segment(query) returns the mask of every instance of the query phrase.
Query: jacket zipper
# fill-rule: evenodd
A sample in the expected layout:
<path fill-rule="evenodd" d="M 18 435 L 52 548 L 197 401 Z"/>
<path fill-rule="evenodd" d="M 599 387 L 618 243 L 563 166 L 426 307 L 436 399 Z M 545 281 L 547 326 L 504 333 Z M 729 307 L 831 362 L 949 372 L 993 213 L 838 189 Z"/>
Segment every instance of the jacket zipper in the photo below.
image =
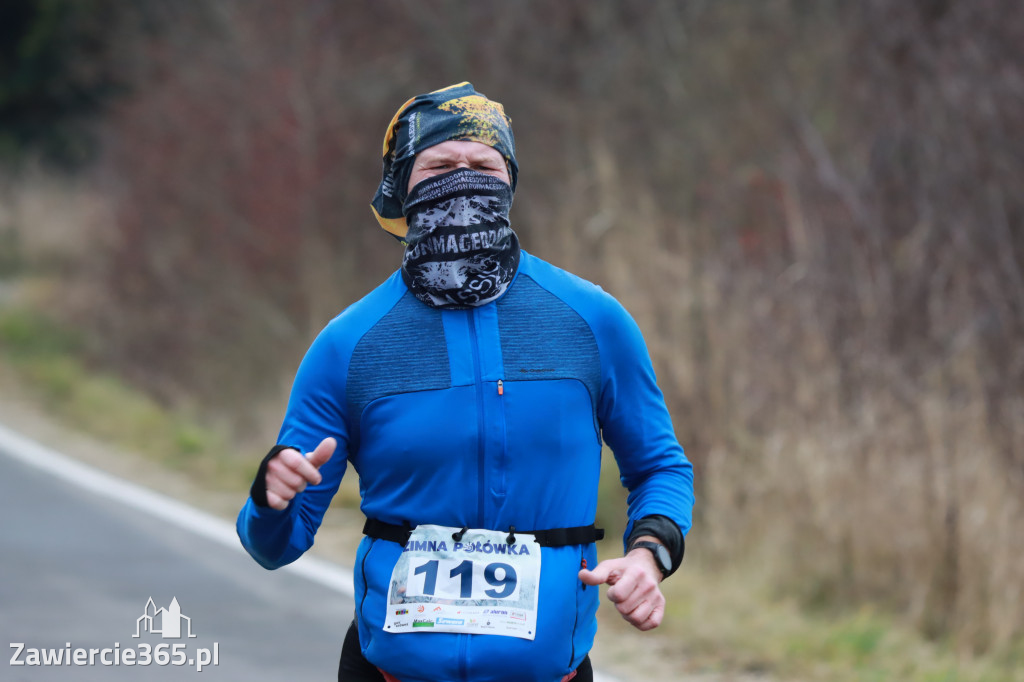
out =
<path fill-rule="evenodd" d="M 504 381 L 498 378 L 497 385 L 497 397 L 498 395 L 497 415 L 500 425 L 498 432 L 498 448 L 497 453 L 499 468 L 498 466 L 499 477 L 496 488 L 496 492 L 501 495 L 506 495 L 506 485 L 508 464 L 507 457 L 507 427 L 504 400 Z"/>
<path fill-rule="evenodd" d="M 468 655 L 468 649 L 471 643 L 470 635 L 466 633 L 458 634 L 459 677 L 463 680 L 468 680 L 468 672 L 469 668 Z"/>
<path fill-rule="evenodd" d="M 480 356 L 479 339 L 476 327 L 476 312 L 471 309 L 468 313 L 474 368 L 474 380 L 477 404 L 477 439 L 479 479 L 478 486 L 478 522 L 477 527 L 485 529 L 486 467 L 485 448 L 486 444 L 485 423 L 485 398 L 483 392 L 481 360 Z"/>
<path fill-rule="evenodd" d="M 576 592 L 576 599 L 574 621 L 570 637 L 570 651 L 569 666 L 571 669 L 575 656 L 575 638 L 578 625 L 580 608 L 579 598 L 580 596 L 579 589 Z M 586 548 L 580 545 L 580 564 L 581 568 L 586 568 L 586 561 L 584 555 Z M 586 588 L 586 583 L 581 583 L 584 591 Z"/>
<path fill-rule="evenodd" d="M 370 584 L 369 583 L 366 571 L 366 565 L 369 554 L 372 550 L 376 542 L 376 539 L 371 538 L 366 552 L 360 565 L 364 587 Z M 369 591 L 368 589 L 364 589 L 363 595 L 359 605 L 358 613 L 359 617 L 363 617 L 364 604 Z"/>

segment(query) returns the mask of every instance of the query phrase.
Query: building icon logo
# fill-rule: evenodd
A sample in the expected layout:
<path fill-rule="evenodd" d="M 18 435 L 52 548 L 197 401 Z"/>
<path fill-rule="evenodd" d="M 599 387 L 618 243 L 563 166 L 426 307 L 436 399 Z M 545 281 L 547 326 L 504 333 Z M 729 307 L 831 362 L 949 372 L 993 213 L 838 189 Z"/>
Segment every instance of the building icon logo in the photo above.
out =
<path fill-rule="evenodd" d="M 148 632 L 152 634 L 160 634 L 163 639 L 180 639 L 182 635 L 182 622 L 185 624 L 185 635 L 188 639 L 197 637 L 191 630 L 191 618 L 182 614 L 179 604 L 175 596 L 167 608 L 157 608 L 151 596 L 145 606 L 143 615 L 137 619 L 136 632 L 132 638 L 140 638 L 142 632 Z"/>

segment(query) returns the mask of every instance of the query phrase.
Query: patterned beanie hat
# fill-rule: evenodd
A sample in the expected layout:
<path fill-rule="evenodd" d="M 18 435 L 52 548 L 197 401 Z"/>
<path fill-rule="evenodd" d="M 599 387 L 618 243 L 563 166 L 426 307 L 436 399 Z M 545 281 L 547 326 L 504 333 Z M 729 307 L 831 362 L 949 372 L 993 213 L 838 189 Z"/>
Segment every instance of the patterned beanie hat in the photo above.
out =
<path fill-rule="evenodd" d="M 400 240 L 404 238 L 408 230 L 403 211 L 408 182 L 416 155 L 425 149 L 450 140 L 463 140 L 483 143 L 499 151 L 506 160 L 513 192 L 516 186 L 518 168 L 515 156 L 514 139 L 509 119 L 500 103 L 488 99 L 467 81 L 412 98 L 400 107 L 387 128 L 383 146 L 383 177 L 371 204 L 375 217 L 383 228 Z"/>

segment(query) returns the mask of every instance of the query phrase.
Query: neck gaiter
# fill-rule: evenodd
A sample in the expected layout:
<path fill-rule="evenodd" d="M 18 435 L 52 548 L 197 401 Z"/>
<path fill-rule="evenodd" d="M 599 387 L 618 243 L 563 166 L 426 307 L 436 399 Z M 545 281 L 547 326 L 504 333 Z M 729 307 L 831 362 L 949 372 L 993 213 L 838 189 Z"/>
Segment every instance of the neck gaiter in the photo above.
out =
<path fill-rule="evenodd" d="M 461 168 L 420 181 L 407 196 L 403 209 L 408 225 L 402 271 L 404 282 L 418 299 L 434 308 L 461 309 L 483 305 L 500 297 L 514 278 L 518 266 L 520 253 L 518 238 L 510 226 L 509 213 L 512 201 L 512 188 L 500 179 L 468 169 Z"/>

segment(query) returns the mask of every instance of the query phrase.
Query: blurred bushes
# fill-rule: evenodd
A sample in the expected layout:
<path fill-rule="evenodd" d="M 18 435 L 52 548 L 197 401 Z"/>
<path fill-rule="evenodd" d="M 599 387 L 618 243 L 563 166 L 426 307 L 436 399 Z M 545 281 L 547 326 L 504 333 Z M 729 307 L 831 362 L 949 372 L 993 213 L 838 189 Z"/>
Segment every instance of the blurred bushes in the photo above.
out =
<path fill-rule="evenodd" d="M 874 601 L 902 614 L 933 637 L 953 636 L 966 650 L 983 651 L 1024 635 L 1024 194 L 1024 16 L 1012 0 L 706 3 L 585 1 L 332 3 L 152 2 L 141 15 L 122 15 L 116 59 L 133 91 L 104 120 L 101 157 L 89 180 L 114 205 L 113 231 L 90 252 L 63 310 L 94 338 L 101 358 L 166 400 L 192 393 L 271 437 L 280 395 L 309 340 L 336 311 L 364 294 L 399 264 L 400 247 L 374 224 L 367 205 L 379 178 L 379 146 L 385 123 L 408 96 L 466 79 L 505 104 L 516 128 L 522 176 L 512 216 L 526 248 L 603 285 L 627 305 L 643 327 L 682 441 L 698 468 L 699 506 L 692 551 L 714 561 L 756 560 L 789 592 L 820 608 Z M 871 631 L 851 646 L 875 646 Z"/>

